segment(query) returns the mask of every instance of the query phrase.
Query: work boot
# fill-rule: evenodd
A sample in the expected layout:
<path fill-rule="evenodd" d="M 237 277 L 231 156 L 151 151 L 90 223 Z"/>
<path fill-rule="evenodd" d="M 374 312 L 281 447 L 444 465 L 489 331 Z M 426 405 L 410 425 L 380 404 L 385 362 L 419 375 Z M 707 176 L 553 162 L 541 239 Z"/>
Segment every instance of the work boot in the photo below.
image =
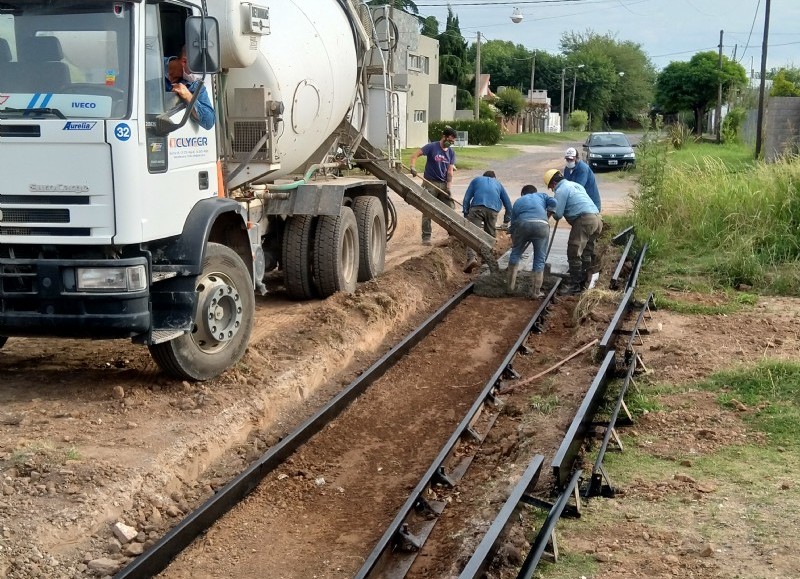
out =
<path fill-rule="evenodd" d="M 580 265 L 576 266 L 570 265 L 569 270 L 569 279 L 561 284 L 558 291 L 559 295 L 574 295 L 579 294 L 583 291 L 581 285 L 581 281 L 582 269 Z"/>
<path fill-rule="evenodd" d="M 430 246 L 432 243 L 430 238 L 422 238 L 422 242 L 421 240 L 422 245 L 426 246 Z"/>
<path fill-rule="evenodd" d="M 464 273 L 472 273 L 478 266 L 478 262 L 476 258 L 471 258 L 468 262 L 464 268 L 464 270 L 463 268 Z"/>
<path fill-rule="evenodd" d="M 517 276 L 519 269 L 519 264 L 509 265 L 507 275 L 508 275 L 507 282 L 508 291 L 514 291 L 516 287 L 516 282 Z"/>
<path fill-rule="evenodd" d="M 538 299 L 544 297 L 544 294 L 540 291 L 543 283 L 544 272 L 533 272 L 532 277 L 532 295 L 533 299 Z"/>

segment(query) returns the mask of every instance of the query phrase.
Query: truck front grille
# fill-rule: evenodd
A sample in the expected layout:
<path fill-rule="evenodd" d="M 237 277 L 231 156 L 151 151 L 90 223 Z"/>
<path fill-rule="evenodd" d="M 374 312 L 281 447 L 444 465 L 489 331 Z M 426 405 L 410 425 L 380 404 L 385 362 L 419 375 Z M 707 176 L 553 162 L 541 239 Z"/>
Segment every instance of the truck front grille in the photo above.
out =
<path fill-rule="evenodd" d="M 0 224 L 11 223 L 70 223 L 70 214 L 68 209 L 42 209 L 20 208 L 18 209 L 4 209 L 0 210 Z"/>

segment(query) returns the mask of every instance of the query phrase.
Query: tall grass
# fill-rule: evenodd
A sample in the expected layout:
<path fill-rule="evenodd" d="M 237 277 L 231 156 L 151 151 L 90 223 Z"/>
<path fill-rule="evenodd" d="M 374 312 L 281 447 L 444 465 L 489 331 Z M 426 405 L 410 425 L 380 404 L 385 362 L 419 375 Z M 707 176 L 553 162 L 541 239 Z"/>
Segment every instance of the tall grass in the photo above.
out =
<path fill-rule="evenodd" d="M 640 191 L 633 201 L 633 216 L 638 235 L 649 241 L 648 256 L 661 259 L 661 270 L 675 277 L 688 276 L 707 277 L 713 287 L 735 287 L 745 283 L 763 293 L 800 295 L 800 195 L 800 159 L 788 158 L 773 164 L 750 161 L 747 150 L 739 146 L 687 145 L 679 151 L 669 151 L 663 142 L 650 142 L 637 157 L 640 168 Z"/>

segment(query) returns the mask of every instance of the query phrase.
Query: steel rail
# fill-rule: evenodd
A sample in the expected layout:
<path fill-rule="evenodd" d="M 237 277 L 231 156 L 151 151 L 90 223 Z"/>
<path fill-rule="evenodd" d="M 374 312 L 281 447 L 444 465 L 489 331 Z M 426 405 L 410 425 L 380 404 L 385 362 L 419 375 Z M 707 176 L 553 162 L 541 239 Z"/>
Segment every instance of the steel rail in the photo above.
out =
<path fill-rule="evenodd" d="M 621 231 L 617 235 L 612 238 L 611 242 L 615 245 L 622 245 L 622 244 L 626 238 L 633 237 L 634 233 L 634 226 L 630 226 Z"/>
<path fill-rule="evenodd" d="M 406 521 L 415 509 L 423 509 L 433 515 L 439 515 L 430 506 L 424 497 L 425 491 L 443 477 L 447 478 L 443 465 L 457 447 L 458 443 L 465 434 L 474 436 L 470 428 L 474 420 L 486 402 L 495 400 L 494 391 L 516 355 L 525 349 L 524 343 L 531 332 L 541 330 L 540 320 L 555 297 L 558 284 L 556 284 L 542 302 L 540 306 L 529 321 L 496 370 L 488 380 L 472 405 L 415 487 L 369 555 L 362 566 L 356 574 L 354 579 L 366 579 L 389 565 L 388 559 L 393 546 L 407 542 L 409 538 Z M 396 574 L 403 576 L 406 570 L 395 570 Z M 417 551 L 421 544 L 417 542 L 412 545 Z M 429 533 L 433 525 L 425 531 Z"/>
<path fill-rule="evenodd" d="M 340 414 L 359 396 L 412 348 L 433 330 L 436 325 L 465 298 L 473 292 L 474 286 L 471 282 L 464 287 L 438 310 L 372 365 L 322 408 L 274 446 L 198 508 L 189 514 L 154 545 L 117 573 L 114 579 L 144 579 L 152 577 L 164 570 L 177 555 L 190 545 L 195 538 L 205 531 L 256 488 L 263 478 L 274 470 L 299 448 Z"/>
<path fill-rule="evenodd" d="M 598 449 L 586 494 L 587 497 L 600 496 L 612 497 L 616 494 L 614 488 L 603 466 L 603 461 L 612 435 L 615 435 L 615 430 L 620 410 L 624 404 L 624 398 L 637 366 L 635 357 L 629 365 L 625 377 L 622 383 L 613 409 L 610 415 L 603 439 Z M 622 450 L 621 442 L 617 441 L 620 445 L 620 450 Z M 607 485 L 602 485 L 604 479 Z"/>
<path fill-rule="evenodd" d="M 649 330 L 646 326 L 645 317 L 650 311 L 650 306 L 655 307 L 654 298 L 654 294 L 651 292 L 641 307 L 624 349 L 624 355 L 626 363 L 630 364 L 630 358 L 635 356 L 636 354 L 633 347 L 633 341 L 638 336 L 641 342 L 641 335 L 644 334 L 649 333 Z M 640 326 L 644 324 L 645 325 L 645 329 L 641 331 Z"/>
<path fill-rule="evenodd" d="M 598 347 L 601 353 L 614 350 L 614 339 L 620 331 L 619 327 L 632 305 L 634 288 L 626 288 L 626 290 L 622 297 L 615 313 L 605 332 L 603 337 L 599 343 Z"/>
<path fill-rule="evenodd" d="M 627 281 L 626 288 L 627 289 L 635 288 L 638 282 L 638 277 L 649 245 L 645 243 L 637 254 L 636 258 L 635 258 L 633 267 Z"/>
<path fill-rule="evenodd" d="M 555 551 L 554 529 L 570 498 L 573 494 L 582 474 L 582 470 L 577 470 L 573 475 L 554 505 L 550 510 L 518 574 L 516 579 L 532 579 L 535 570 L 552 536 Z"/>
<path fill-rule="evenodd" d="M 610 379 L 615 372 L 615 350 L 610 350 L 606 355 L 559 447 L 552 464 L 556 487 L 561 489 L 565 487 L 586 433 L 591 425 L 596 410 L 602 402 Z"/>
<path fill-rule="evenodd" d="M 544 460 L 543 455 L 537 454 L 533 459 L 512 491 L 484 537 L 473 553 L 458 579 L 475 579 L 483 577 L 496 543 L 514 523 L 513 516 L 520 504 L 524 502 L 524 497 L 537 483 Z"/>
<path fill-rule="evenodd" d="M 634 234 L 629 235 L 629 236 L 620 258 L 617 266 L 610 280 L 610 290 L 617 290 L 619 286 L 619 279 L 622 274 L 622 271 L 626 262 L 634 241 Z"/>

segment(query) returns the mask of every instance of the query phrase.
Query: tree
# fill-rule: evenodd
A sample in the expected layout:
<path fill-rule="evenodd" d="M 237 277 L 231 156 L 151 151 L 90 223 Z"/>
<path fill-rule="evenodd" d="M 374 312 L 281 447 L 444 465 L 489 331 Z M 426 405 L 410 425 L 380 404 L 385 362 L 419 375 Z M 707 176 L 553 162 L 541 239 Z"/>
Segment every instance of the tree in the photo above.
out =
<path fill-rule="evenodd" d="M 491 40 L 481 44 L 481 70 L 490 75 L 491 86 L 496 93 L 501 86 L 517 88 L 521 90 L 528 87 L 530 82 L 532 59 L 532 53 L 521 45 L 515 45 L 509 41 Z M 469 57 L 474 63 L 476 52 L 476 47 L 473 43 L 469 50 Z"/>
<path fill-rule="evenodd" d="M 520 91 L 514 88 L 507 88 L 500 92 L 493 104 L 505 118 L 511 118 L 517 116 L 524 110 L 526 103 L 525 98 Z"/>
<path fill-rule="evenodd" d="M 436 39 L 439 35 L 439 23 L 436 17 L 432 16 L 428 16 L 423 19 L 421 23 L 421 34 L 428 37 Z"/>
<path fill-rule="evenodd" d="M 467 60 L 467 44 L 460 31 L 458 17 L 453 14 L 452 9 L 448 7 L 448 14 L 445 29 L 438 37 L 440 58 L 439 63 L 439 79 L 442 84 L 452 84 L 462 89 L 469 90 L 469 79 L 475 77 L 470 72 L 470 66 Z"/>
<path fill-rule="evenodd" d="M 772 87 L 770 91 L 770 96 L 784 96 L 793 97 L 800 96 L 800 89 L 795 82 L 791 81 L 787 76 L 786 71 L 782 69 L 774 76 Z"/>
<path fill-rule="evenodd" d="M 666 113 L 675 113 L 686 110 L 694 112 L 695 121 L 695 133 L 702 134 L 702 120 L 709 108 L 716 104 L 718 96 L 718 84 L 722 82 L 724 92 L 745 87 L 747 83 L 746 72 L 742 66 L 723 55 L 723 65 L 720 71 L 718 56 L 714 51 L 696 53 L 688 62 L 672 62 L 659 74 L 656 86 L 656 102 L 661 110 Z"/>
<path fill-rule="evenodd" d="M 577 81 L 576 85 L 575 108 L 587 110 L 595 121 L 617 122 L 635 119 L 643 112 L 647 111 L 653 100 L 656 75 L 655 68 L 639 44 L 629 41 L 618 41 L 612 34 L 601 35 L 588 30 L 581 33 L 570 31 L 561 36 L 561 48 L 570 63 L 584 63 L 584 67 L 575 71 Z"/>

